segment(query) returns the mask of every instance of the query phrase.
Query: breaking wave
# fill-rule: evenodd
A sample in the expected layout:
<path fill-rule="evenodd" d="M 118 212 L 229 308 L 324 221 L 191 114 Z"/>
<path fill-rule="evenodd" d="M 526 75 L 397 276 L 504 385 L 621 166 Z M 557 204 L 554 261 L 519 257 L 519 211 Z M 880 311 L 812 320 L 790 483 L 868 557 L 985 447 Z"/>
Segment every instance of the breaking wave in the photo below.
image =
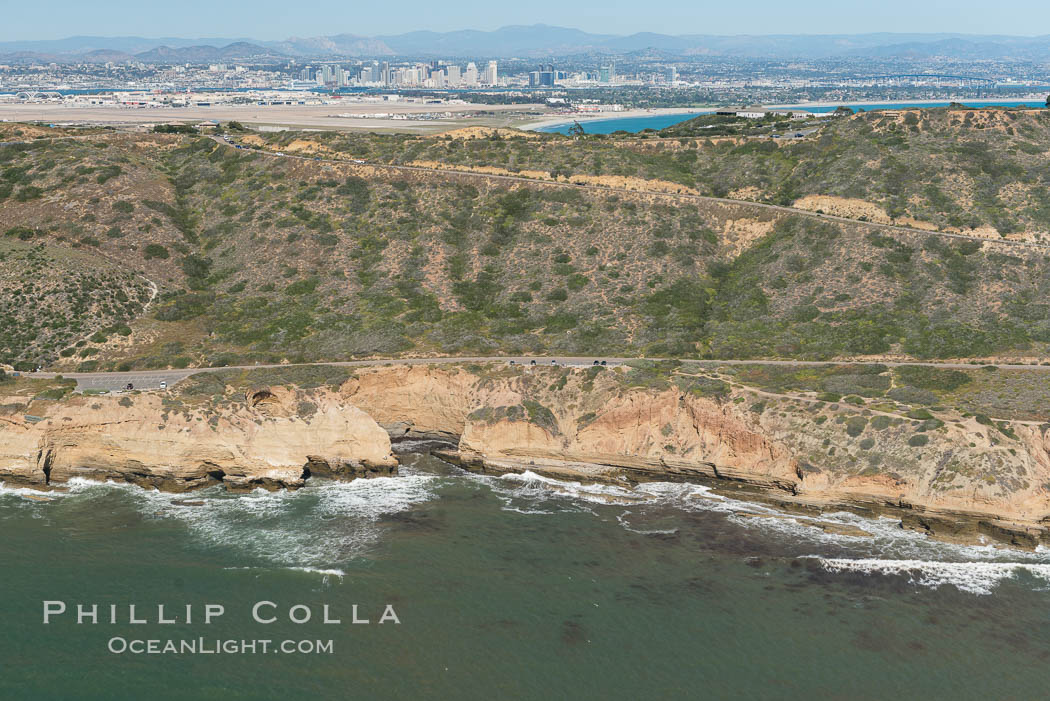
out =
<path fill-rule="evenodd" d="M 70 481 L 68 495 L 89 509 L 93 501 L 112 500 L 115 495 L 145 517 L 177 520 L 204 544 L 230 553 L 239 561 L 248 561 L 253 566 L 275 567 L 316 573 L 328 576 L 345 576 L 345 562 L 366 555 L 382 535 L 381 518 L 398 513 L 435 498 L 433 487 L 440 477 L 419 474 L 399 477 L 361 479 L 350 482 L 319 482 L 300 490 L 268 492 L 260 489 L 246 494 L 229 494 L 220 486 L 186 494 L 175 494 L 143 489 L 134 485 L 110 482 L 102 483 L 76 479 Z"/>
<path fill-rule="evenodd" d="M 1019 562 L 949 562 L 918 560 L 901 560 L 818 558 L 822 566 L 830 572 L 854 572 L 869 574 L 907 576 L 912 583 L 936 589 L 942 585 L 949 584 L 962 591 L 978 595 L 989 595 L 1002 580 L 1016 577 L 1018 573 L 1023 571 L 1046 584 L 1050 584 L 1050 564 Z"/>
<path fill-rule="evenodd" d="M 809 516 L 785 513 L 763 505 L 718 495 L 704 485 L 652 481 L 634 487 L 560 480 L 529 472 L 496 476 L 474 474 L 457 469 L 437 475 L 419 455 L 406 455 L 400 476 L 342 482 L 316 481 L 302 490 L 229 494 L 220 485 L 190 494 L 161 493 L 122 483 L 99 483 L 74 478 L 65 492 L 44 493 L 0 485 L 0 499 L 30 510 L 33 518 L 48 518 L 67 509 L 131 509 L 144 518 L 172 519 L 183 525 L 209 552 L 246 569 L 287 569 L 319 575 L 324 579 L 345 577 L 353 559 L 366 558 L 383 536 L 383 518 L 439 498 L 441 487 L 451 479 L 473 483 L 497 497 L 501 510 L 531 517 L 574 513 L 589 514 L 618 524 L 622 529 L 644 536 L 673 538 L 682 535 L 683 512 L 718 513 L 744 537 L 756 537 L 787 559 L 813 558 L 828 572 L 904 577 L 916 586 L 935 588 L 948 585 L 975 595 L 989 595 L 1003 580 L 1029 577 L 1050 588 L 1050 552 L 1040 547 L 1033 552 L 1012 550 L 993 543 L 966 545 L 945 543 L 903 528 L 896 518 L 867 518 L 844 512 Z"/>
<path fill-rule="evenodd" d="M 559 480 L 529 472 L 494 477 L 474 476 L 489 486 L 503 504 L 503 510 L 527 514 L 550 514 L 565 511 L 593 511 L 594 506 L 627 507 L 614 516 L 617 523 L 629 532 L 653 536 L 672 536 L 678 533 L 676 516 L 666 514 L 669 506 L 679 515 L 682 511 L 722 513 L 731 524 L 776 542 L 787 558 L 816 558 L 828 572 L 852 572 L 873 575 L 904 575 L 915 585 L 935 589 L 946 584 L 975 595 L 988 595 L 1001 582 L 1024 572 L 1038 580 L 1041 586 L 1050 585 L 1050 552 L 1041 547 L 1032 552 L 1020 551 L 990 542 L 968 545 L 946 543 L 901 527 L 899 518 L 868 518 L 845 512 L 809 516 L 789 514 L 761 504 L 720 496 L 704 485 L 663 482 L 642 483 L 633 488 Z"/>

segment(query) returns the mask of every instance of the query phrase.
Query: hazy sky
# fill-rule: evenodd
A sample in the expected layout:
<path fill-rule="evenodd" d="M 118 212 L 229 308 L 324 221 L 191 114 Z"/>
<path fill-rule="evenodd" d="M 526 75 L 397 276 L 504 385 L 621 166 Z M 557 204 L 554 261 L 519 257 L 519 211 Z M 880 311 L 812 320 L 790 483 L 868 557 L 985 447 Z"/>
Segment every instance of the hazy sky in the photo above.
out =
<path fill-rule="evenodd" d="M 305 3 L 286 0 L 176 0 L 168 3 L 151 0 L 51 0 L 45 3 L 0 0 L 0 40 L 54 39 L 73 35 L 215 37 L 241 36 L 266 40 L 345 33 L 369 35 L 399 33 L 421 29 L 444 31 L 467 28 L 488 30 L 509 24 L 551 24 L 602 33 L 626 34 L 641 31 L 680 34 L 860 33 L 874 31 L 992 33 L 1027 35 L 1050 33 L 1050 3 L 1045 0 L 831 0 L 747 0 L 743 2 L 700 0 L 517 0 L 404 0 L 356 2 L 349 0 L 313 0 Z"/>

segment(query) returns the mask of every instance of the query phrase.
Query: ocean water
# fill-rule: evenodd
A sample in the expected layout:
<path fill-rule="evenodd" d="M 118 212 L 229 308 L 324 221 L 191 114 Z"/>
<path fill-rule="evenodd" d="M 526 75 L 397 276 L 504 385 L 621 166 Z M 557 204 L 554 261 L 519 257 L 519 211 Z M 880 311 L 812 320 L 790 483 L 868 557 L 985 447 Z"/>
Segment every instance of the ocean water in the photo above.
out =
<path fill-rule="evenodd" d="M 628 118 L 612 118 L 581 122 L 586 132 L 593 134 L 609 134 L 620 130 L 635 134 L 645 129 L 662 129 L 693 118 L 702 114 L 709 114 L 715 110 L 709 109 L 686 114 L 665 114 Z M 842 103 L 855 109 L 871 110 L 944 107 L 949 106 L 950 101 L 934 102 L 865 104 Z M 1006 107 L 1045 107 L 1045 101 L 1019 100 L 975 100 L 963 102 L 966 106 L 975 107 L 999 106 Z M 818 114 L 833 112 L 840 105 L 824 106 L 794 105 L 790 109 Z M 569 122 L 535 129 L 540 132 L 567 134 L 573 122 Z"/>
<path fill-rule="evenodd" d="M 844 514 L 829 519 L 869 530 L 871 537 L 837 536 L 771 515 L 768 509 L 716 496 L 701 486 L 655 483 L 632 489 L 572 484 L 529 475 L 494 477 L 469 474 L 423 454 L 408 455 L 400 477 L 345 483 L 319 482 L 297 492 L 230 495 L 217 488 L 178 497 L 123 486 L 79 482 L 50 502 L 29 501 L 21 489 L 0 490 L 0 554 L 3 564 L 0 698 L 23 699 L 407 699 L 731 699 L 1042 698 L 1050 655 L 1050 553 L 944 545 L 904 530 L 888 519 L 871 521 Z M 331 653 L 137 654 L 107 651 L 113 639 L 331 640 Z M 157 624 L 157 603 L 171 613 L 193 604 L 194 623 Z M 253 623 L 250 608 L 257 601 L 274 601 L 275 624 Z M 76 623 L 75 603 L 99 604 L 100 624 Z M 42 624 L 44 600 L 65 601 L 70 611 Z M 291 605 L 311 607 L 311 622 L 296 624 L 287 619 Z M 201 621 L 205 604 L 223 604 L 226 612 L 207 626 Z M 126 622 L 129 602 L 149 623 Z M 387 604 L 401 622 L 377 624 Z M 110 604 L 121 606 L 118 624 L 106 623 Z M 325 604 L 340 624 L 321 624 Z M 350 623 L 354 604 L 368 625 Z"/>

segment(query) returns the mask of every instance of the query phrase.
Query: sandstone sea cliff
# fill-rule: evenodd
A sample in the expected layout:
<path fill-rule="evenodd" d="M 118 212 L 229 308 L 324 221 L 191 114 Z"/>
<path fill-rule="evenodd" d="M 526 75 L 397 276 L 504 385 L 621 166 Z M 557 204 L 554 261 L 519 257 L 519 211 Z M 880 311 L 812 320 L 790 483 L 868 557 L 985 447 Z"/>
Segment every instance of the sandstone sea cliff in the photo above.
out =
<path fill-rule="evenodd" d="M 233 490 L 300 486 L 312 473 L 346 477 L 392 474 L 396 466 L 388 436 L 367 414 L 325 392 L 312 393 L 308 402 L 291 389 L 272 387 L 244 396 L 242 401 L 222 406 L 174 406 L 158 393 L 119 397 L 73 397 L 60 402 L 36 402 L 21 409 L 21 413 L 0 417 L 0 479 L 8 484 L 45 488 L 59 485 L 75 477 L 119 480 L 170 491 L 185 491 L 221 482 Z"/>
<path fill-rule="evenodd" d="M 348 479 L 393 474 L 397 463 L 391 445 L 408 439 L 444 442 L 442 457 L 470 469 L 498 472 L 527 470 L 557 478 L 629 484 L 649 480 L 700 481 L 726 493 L 808 513 L 845 509 L 868 515 L 892 515 L 904 526 L 962 542 L 990 538 L 1029 548 L 1050 539 L 1050 425 L 1031 420 L 1006 422 L 939 406 L 934 413 L 891 402 L 851 400 L 800 390 L 771 392 L 715 367 L 651 363 L 632 368 L 523 367 L 503 365 L 423 365 L 362 368 L 330 383 L 306 388 L 268 382 L 264 372 L 235 380 L 212 372 L 180 383 L 171 393 L 96 397 L 75 395 L 56 400 L 7 397 L 0 419 L 0 479 L 7 484 L 53 489 L 75 477 L 121 480 L 178 492 L 223 482 L 228 489 L 299 487 L 313 475 Z"/>

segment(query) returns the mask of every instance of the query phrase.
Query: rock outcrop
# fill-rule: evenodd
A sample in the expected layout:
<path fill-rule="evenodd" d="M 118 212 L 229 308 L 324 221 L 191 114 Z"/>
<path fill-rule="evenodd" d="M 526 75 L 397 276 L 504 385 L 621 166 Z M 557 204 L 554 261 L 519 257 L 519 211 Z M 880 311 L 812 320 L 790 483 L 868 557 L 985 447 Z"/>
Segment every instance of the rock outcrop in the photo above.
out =
<path fill-rule="evenodd" d="M 393 440 L 437 440 L 457 444 L 464 430 L 471 407 L 478 403 L 477 376 L 460 368 L 440 368 L 424 365 L 398 366 L 360 373 L 344 385 L 341 392 L 343 398 L 364 411 L 386 429 Z"/>
<path fill-rule="evenodd" d="M 456 449 L 439 452 L 447 459 L 472 469 L 500 472 L 529 470 L 552 477 L 625 483 L 647 480 L 694 480 L 803 513 L 845 509 L 868 515 L 894 515 L 903 525 L 947 539 L 971 541 L 984 537 L 1028 547 L 1050 540 L 1050 436 L 1049 426 L 1018 425 L 1015 432 L 981 424 L 972 418 L 930 425 L 903 417 L 878 419 L 869 411 L 845 404 L 805 403 L 736 387 L 719 396 L 669 382 L 634 387 L 623 370 L 573 370 L 554 368 L 461 368 L 416 366 L 363 371 L 344 388 L 344 396 L 385 425 L 397 424 L 424 435 L 459 436 Z"/>
<path fill-rule="evenodd" d="M 9 416 L 0 421 L 0 477 L 5 483 L 46 488 L 79 477 L 97 480 L 119 480 L 170 491 L 184 491 L 221 482 L 232 490 L 301 486 L 310 474 L 345 478 L 392 474 L 396 466 L 387 434 L 368 415 L 331 394 L 312 395 L 309 401 L 299 400 L 291 389 L 273 388 L 261 402 L 258 391 L 242 401 L 195 407 L 150 394 L 120 397 L 77 397 L 61 402 L 36 402 L 23 415 Z"/>
<path fill-rule="evenodd" d="M 309 390 L 264 386 L 244 391 L 216 383 L 203 392 L 37 401 L 0 414 L 0 481 L 47 489 L 75 477 L 121 480 L 178 492 L 221 482 L 231 489 L 299 487 L 310 477 L 353 478 L 392 474 L 396 464 L 390 440 L 437 440 L 447 445 L 440 455 L 470 469 L 500 472 L 529 470 L 554 477 L 625 484 L 649 480 L 688 480 L 806 514 L 845 509 L 870 516 L 890 514 L 905 526 L 961 542 L 988 538 L 1024 547 L 1050 542 L 1050 424 L 996 422 L 986 417 L 941 413 L 943 420 L 815 399 L 778 395 L 699 374 L 596 368 L 529 367 L 492 365 L 421 365 L 362 368 L 340 387 Z"/>

